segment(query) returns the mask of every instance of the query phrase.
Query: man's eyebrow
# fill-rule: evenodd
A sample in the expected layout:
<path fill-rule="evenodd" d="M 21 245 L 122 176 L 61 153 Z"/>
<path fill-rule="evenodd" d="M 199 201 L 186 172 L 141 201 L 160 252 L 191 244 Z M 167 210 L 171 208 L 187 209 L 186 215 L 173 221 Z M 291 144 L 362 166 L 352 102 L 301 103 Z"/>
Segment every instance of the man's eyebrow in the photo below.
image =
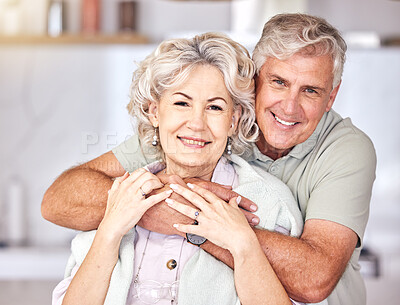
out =
<path fill-rule="evenodd" d="M 282 77 L 278 75 L 274 74 L 267 73 L 266 76 L 269 79 L 277 79 L 286 83 L 290 82 L 289 81 Z M 303 88 L 311 89 L 314 90 L 322 92 L 323 92 L 327 91 L 322 87 L 314 85 L 304 85 Z"/>
<path fill-rule="evenodd" d="M 266 76 L 269 79 L 278 79 L 286 82 L 288 81 L 284 78 L 276 74 L 266 73 L 265 77 Z"/>

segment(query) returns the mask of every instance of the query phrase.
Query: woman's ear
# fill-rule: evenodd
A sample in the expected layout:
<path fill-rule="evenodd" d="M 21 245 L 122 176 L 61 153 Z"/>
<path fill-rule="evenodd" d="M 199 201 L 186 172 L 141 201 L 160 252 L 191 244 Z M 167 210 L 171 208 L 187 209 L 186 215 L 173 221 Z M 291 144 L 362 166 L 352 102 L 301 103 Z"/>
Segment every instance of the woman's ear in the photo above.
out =
<path fill-rule="evenodd" d="M 237 107 L 237 108 L 234 112 L 232 117 L 232 121 L 230 129 L 228 135 L 231 136 L 235 133 L 238 127 L 239 118 L 240 118 L 242 111 L 241 107 Z"/>
<path fill-rule="evenodd" d="M 149 119 L 153 126 L 153 127 L 157 127 L 159 126 L 158 115 L 158 107 L 156 103 L 154 102 L 150 102 L 149 109 Z"/>

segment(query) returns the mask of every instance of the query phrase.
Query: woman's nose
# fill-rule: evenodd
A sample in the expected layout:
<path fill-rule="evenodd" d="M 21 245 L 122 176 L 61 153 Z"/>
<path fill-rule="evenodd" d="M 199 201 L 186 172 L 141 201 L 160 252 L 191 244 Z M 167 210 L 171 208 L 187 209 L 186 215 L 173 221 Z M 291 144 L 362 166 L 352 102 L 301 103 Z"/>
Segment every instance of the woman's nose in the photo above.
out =
<path fill-rule="evenodd" d="M 206 123 L 206 119 L 204 110 L 193 110 L 188 118 L 187 125 L 187 127 L 195 131 L 204 130 Z"/>

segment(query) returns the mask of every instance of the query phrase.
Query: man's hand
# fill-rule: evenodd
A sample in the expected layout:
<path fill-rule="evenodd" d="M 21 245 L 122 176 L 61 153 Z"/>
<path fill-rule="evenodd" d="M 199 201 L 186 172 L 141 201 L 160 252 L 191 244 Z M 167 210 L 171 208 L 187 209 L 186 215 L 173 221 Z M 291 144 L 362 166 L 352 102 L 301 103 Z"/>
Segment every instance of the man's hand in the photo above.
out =
<path fill-rule="evenodd" d="M 185 235 L 174 228 L 172 224 L 179 223 L 189 224 L 193 222 L 191 219 L 179 213 L 172 209 L 163 201 L 148 209 L 141 219 L 138 223 L 138 225 L 151 231 L 168 235 L 172 235 L 176 234 L 185 237 Z M 153 195 L 170 189 L 167 185 L 162 188 L 154 191 L 149 194 Z M 172 193 L 170 197 L 175 199 L 184 200 L 186 204 L 191 205 L 190 203 L 183 199 L 181 199 L 182 197 L 174 193 Z"/>
<path fill-rule="evenodd" d="M 240 195 L 233 191 L 228 187 L 215 183 L 195 178 L 191 178 L 189 179 L 185 179 L 185 181 L 190 183 L 195 184 L 210 191 L 226 202 L 229 202 L 229 200 Z M 246 217 L 250 225 L 253 226 L 258 225 L 260 219 L 255 215 L 251 213 L 257 211 L 257 205 L 248 199 L 243 197 L 239 205 L 239 206 Z"/>

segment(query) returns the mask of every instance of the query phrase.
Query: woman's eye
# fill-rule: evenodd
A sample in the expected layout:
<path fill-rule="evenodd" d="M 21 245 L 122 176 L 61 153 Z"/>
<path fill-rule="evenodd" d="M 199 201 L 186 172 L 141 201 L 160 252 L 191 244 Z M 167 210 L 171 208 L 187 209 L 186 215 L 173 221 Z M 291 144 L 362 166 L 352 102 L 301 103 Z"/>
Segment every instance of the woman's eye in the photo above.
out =
<path fill-rule="evenodd" d="M 223 110 L 222 107 L 221 107 L 217 105 L 212 105 L 208 107 L 210 108 L 208 109 L 213 110 L 222 111 Z"/>
<path fill-rule="evenodd" d="M 181 106 L 188 106 L 188 103 L 186 102 L 180 101 L 178 102 L 174 102 L 174 105 Z"/>

